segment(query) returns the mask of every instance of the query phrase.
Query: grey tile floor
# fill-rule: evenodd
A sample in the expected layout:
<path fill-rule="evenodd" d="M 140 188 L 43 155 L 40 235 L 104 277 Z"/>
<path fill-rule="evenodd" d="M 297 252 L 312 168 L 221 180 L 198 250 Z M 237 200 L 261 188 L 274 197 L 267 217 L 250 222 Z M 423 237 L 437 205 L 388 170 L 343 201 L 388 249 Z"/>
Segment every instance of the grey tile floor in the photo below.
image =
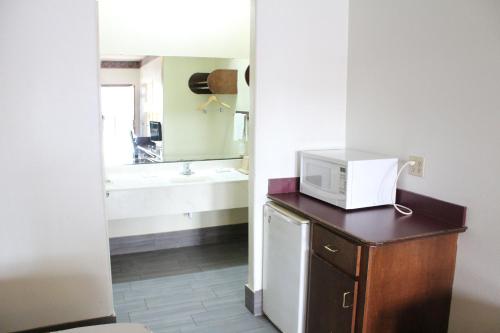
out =
<path fill-rule="evenodd" d="M 146 324 L 154 333 L 236 333 L 240 332 L 251 333 L 279 333 L 265 317 L 255 317 L 244 307 L 244 286 L 247 280 L 247 244 L 237 244 L 231 243 L 174 249 L 134 254 L 120 255 L 111 257 L 112 267 L 114 302 L 118 322 L 133 322 Z"/>

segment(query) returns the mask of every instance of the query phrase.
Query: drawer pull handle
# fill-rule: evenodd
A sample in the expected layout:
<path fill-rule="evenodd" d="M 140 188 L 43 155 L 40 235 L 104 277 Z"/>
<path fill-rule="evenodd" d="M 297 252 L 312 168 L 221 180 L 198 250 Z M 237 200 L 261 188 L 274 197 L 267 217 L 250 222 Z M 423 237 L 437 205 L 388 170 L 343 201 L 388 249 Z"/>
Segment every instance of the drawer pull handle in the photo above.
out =
<path fill-rule="evenodd" d="M 332 246 L 330 245 L 324 245 L 324 248 L 328 251 L 332 253 L 337 253 L 340 251 L 337 249 L 332 248 Z"/>
<path fill-rule="evenodd" d="M 345 309 L 350 308 L 354 305 L 353 304 L 349 305 L 346 305 L 346 296 L 352 293 L 350 292 L 344 292 L 343 295 L 342 307 Z"/>

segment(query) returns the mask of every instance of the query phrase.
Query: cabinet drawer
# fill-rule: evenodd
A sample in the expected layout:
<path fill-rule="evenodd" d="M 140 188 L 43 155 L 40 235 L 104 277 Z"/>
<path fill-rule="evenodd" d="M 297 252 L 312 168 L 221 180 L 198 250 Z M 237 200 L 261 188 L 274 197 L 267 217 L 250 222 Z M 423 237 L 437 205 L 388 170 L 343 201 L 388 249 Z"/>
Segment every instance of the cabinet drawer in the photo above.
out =
<path fill-rule="evenodd" d="M 359 276 L 359 262 L 361 247 L 334 233 L 314 223 L 313 225 L 312 248 L 314 252 L 328 262 L 339 268 L 341 270 L 353 276 Z"/>

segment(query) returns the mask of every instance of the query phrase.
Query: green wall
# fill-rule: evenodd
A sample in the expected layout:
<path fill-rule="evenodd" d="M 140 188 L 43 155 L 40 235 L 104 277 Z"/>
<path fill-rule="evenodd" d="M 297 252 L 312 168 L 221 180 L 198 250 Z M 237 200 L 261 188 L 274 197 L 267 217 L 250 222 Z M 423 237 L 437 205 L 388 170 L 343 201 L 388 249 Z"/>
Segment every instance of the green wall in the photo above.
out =
<path fill-rule="evenodd" d="M 233 141 L 233 128 L 235 111 L 249 111 L 249 88 L 244 80 L 244 73 L 249 63 L 248 59 L 193 58 L 189 57 L 163 57 L 163 87 L 164 91 L 163 140 L 165 160 L 192 159 L 235 157 L 246 153 L 246 143 Z M 216 95 L 220 100 L 230 105 L 230 110 L 224 108 L 219 113 L 219 107 L 213 103 L 207 108 L 207 114 L 196 109 L 212 95 L 201 95 L 195 94 L 189 89 L 188 84 L 189 77 L 196 72 L 210 72 L 216 69 L 238 69 L 238 95 Z"/>

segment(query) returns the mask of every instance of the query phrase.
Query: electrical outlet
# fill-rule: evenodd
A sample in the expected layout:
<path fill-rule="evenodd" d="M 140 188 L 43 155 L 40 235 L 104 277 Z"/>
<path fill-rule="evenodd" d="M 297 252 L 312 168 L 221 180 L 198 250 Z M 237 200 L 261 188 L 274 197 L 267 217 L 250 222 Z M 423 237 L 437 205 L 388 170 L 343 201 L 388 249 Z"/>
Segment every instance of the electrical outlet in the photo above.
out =
<path fill-rule="evenodd" d="M 423 177 L 424 175 L 424 164 L 425 160 L 424 157 L 416 156 L 410 156 L 408 160 L 413 161 L 416 163 L 414 165 L 410 165 L 409 168 L 409 174 L 418 177 Z"/>

